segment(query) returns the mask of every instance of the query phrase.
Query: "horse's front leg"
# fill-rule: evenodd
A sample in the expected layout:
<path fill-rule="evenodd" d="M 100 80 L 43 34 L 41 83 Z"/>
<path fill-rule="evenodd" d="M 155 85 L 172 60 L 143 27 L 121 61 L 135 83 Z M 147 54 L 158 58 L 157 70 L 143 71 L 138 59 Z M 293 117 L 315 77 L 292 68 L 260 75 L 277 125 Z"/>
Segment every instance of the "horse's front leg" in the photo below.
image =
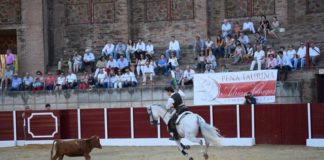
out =
<path fill-rule="evenodd" d="M 182 145 L 180 141 L 181 140 L 176 140 L 177 146 L 180 152 L 190 160 L 193 160 L 193 158 L 186 152 L 184 147 L 182 147 Z"/>

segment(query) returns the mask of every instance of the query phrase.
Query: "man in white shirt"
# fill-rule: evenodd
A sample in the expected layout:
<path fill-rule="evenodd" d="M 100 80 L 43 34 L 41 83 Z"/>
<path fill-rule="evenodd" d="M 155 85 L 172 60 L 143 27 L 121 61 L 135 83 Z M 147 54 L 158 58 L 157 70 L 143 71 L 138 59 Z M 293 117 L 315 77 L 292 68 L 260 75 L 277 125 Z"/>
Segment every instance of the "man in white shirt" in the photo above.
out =
<path fill-rule="evenodd" d="M 153 84 L 154 68 L 153 64 L 152 66 L 149 62 L 146 62 L 144 67 L 143 68 L 143 85 L 146 85 L 147 77 L 150 77 L 150 80 L 152 86 Z"/>
<path fill-rule="evenodd" d="M 310 59 L 313 66 L 319 65 L 318 64 L 318 62 L 320 54 L 320 49 L 317 47 L 316 47 L 314 43 L 312 43 L 310 44 L 309 53 Z"/>
<path fill-rule="evenodd" d="M 23 90 L 31 90 L 32 87 L 33 77 L 32 78 L 28 72 L 27 71 L 24 78 L 23 76 L 23 83 L 22 81 L 23 85 Z"/>
<path fill-rule="evenodd" d="M 93 55 L 91 48 L 90 50 L 89 48 L 85 50 L 86 53 L 84 54 L 83 59 L 85 67 L 88 66 L 92 67 L 91 68 L 91 72 L 93 72 L 95 67 L 95 58 L 94 53 Z"/>
<path fill-rule="evenodd" d="M 251 33 L 255 33 L 255 30 L 253 22 L 252 22 L 250 17 L 248 17 L 246 22 L 243 22 L 243 26 L 242 31 L 245 32 Z"/>
<path fill-rule="evenodd" d="M 284 72 L 284 81 L 288 80 L 287 79 L 288 71 L 290 71 L 293 66 L 290 59 L 287 55 L 283 55 L 283 52 L 281 51 L 278 52 L 277 65 L 277 69 L 279 69 L 279 70 Z M 280 81 L 280 72 L 278 72 L 279 74 L 278 78 Z"/>
<path fill-rule="evenodd" d="M 291 45 L 288 45 L 288 49 L 286 53 L 287 57 L 289 57 L 290 60 L 293 65 L 293 68 L 291 69 L 295 70 L 297 69 L 297 65 L 298 61 L 297 57 L 297 53 L 295 49 L 293 49 Z"/>
<path fill-rule="evenodd" d="M 114 59 L 120 58 L 119 57 L 120 55 L 124 55 L 125 57 L 126 47 L 127 47 L 125 43 L 122 42 L 122 40 L 119 40 L 115 47 L 114 52 Z"/>
<path fill-rule="evenodd" d="M 70 89 L 74 89 L 77 85 L 77 77 L 74 73 L 70 71 L 66 77 L 67 84 L 67 88 Z"/>
<path fill-rule="evenodd" d="M 109 56 L 109 58 L 106 65 L 106 68 L 109 72 L 111 70 L 115 70 L 115 72 L 118 68 L 117 67 L 117 63 L 115 59 L 114 60 L 113 56 Z"/>
<path fill-rule="evenodd" d="M 222 30 L 222 34 L 223 38 L 224 38 L 231 34 L 232 30 L 232 26 L 231 25 L 226 18 L 225 20 L 224 18 L 224 23 L 223 23 L 221 28 Z"/>
<path fill-rule="evenodd" d="M 137 80 L 134 73 L 129 70 L 129 68 L 127 68 L 126 67 L 125 72 L 122 76 L 122 81 L 123 87 L 136 87 L 137 83 Z"/>
<path fill-rule="evenodd" d="M 186 68 L 185 72 L 184 70 L 183 78 L 181 82 L 181 84 L 182 86 L 187 85 L 192 85 L 193 83 L 193 79 L 195 72 L 192 68 L 191 70 L 191 67 L 188 65 Z"/>
<path fill-rule="evenodd" d="M 204 73 L 215 73 L 215 72 L 212 68 L 211 70 L 211 66 L 212 65 L 208 64 L 206 65 L 206 69 Z"/>
<path fill-rule="evenodd" d="M 254 70 L 255 64 L 259 65 L 258 66 L 258 70 L 261 70 L 261 66 L 265 61 L 265 52 L 262 50 L 261 45 L 259 45 L 257 46 L 257 50 L 254 54 L 254 59 L 251 64 L 250 69 L 250 70 Z"/>
<path fill-rule="evenodd" d="M 146 46 L 146 53 L 152 56 L 154 53 L 154 47 L 152 43 L 151 44 L 151 40 L 148 40 L 148 42 Z"/>
<path fill-rule="evenodd" d="M 305 62 L 306 52 L 306 47 L 304 43 L 302 41 L 300 45 L 300 46 L 297 52 L 297 61 L 301 64 L 300 68 L 301 66 L 301 69 L 303 69 L 306 61 Z M 297 66 L 294 67 L 297 68 Z"/>
<path fill-rule="evenodd" d="M 114 44 L 109 41 L 107 43 L 102 50 L 102 55 L 106 56 L 113 55 L 114 54 L 115 46 Z"/>
<path fill-rule="evenodd" d="M 240 35 L 238 39 L 239 42 L 244 45 L 245 49 L 247 45 L 249 43 L 250 43 L 249 37 L 242 32 L 240 32 Z"/>
<path fill-rule="evenodd" d="M 171 51 L 174 51 L 176 54 L 177 59 L 181 58 L 180 57 L 180 45 L 178 41 L 178 40 L 175 39 L 175 36 L 171 36 L 172 39 L 169 43 L 169 47 L 166 51 L 166 57 L 169 58 L 170 56 Z"/>
<path fill-rule="evenodd" d="M 107 89 L 107 84 L 105 84 L 106 77 L 107 75 L 104 69 L 99 69 L 99 73 L 95 76 L 96 82 L 96 88 L 102 88 L 106 87 Z"/>
<path fill-rule="evenodd" d="M 135 51 L 136 50 L 135 52 L 134 52 L 136 56 L 136 58 L 139 58 L 140 57 L 140 53 L 141 54 L 145 55 L 146 53 L 146 46 L 144 42 L 143 43 L 142 39 L 139 39 L 136 45 Z"/>
<path fill-rule="evenodd" d="M 216 51 L 215 44 L 210 38 L 211 37 L 208 37 L 205 42 L 206 51 L 207 50 L 212 50 L 212 51 L 215 56 L 216 52 L 215 54 Z"/>

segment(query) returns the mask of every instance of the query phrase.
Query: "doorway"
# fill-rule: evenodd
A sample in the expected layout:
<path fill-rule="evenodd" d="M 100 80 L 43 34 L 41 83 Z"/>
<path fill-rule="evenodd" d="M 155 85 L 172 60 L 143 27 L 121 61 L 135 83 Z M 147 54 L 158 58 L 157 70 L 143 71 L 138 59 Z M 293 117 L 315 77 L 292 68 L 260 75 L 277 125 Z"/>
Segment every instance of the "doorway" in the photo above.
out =
<path fill-rule="evenodd" d="M 12 49 L 13 53 L 17 55 L 17 33 L 15 29 L 12 29 L 8 30 L 0 30 L 0 54 L 5 54 L 7 49 Z"/>

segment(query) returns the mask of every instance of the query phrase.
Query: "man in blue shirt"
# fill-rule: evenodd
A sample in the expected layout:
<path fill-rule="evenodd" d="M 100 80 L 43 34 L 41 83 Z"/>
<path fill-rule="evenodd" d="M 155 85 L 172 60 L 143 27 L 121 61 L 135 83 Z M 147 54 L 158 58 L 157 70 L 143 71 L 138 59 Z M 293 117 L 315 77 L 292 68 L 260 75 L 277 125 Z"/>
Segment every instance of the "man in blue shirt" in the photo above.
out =
<path fill-rule="evenodd" d="M 124 73 L 125 68 L 128 68 L 129 64 L 128 60 L 123 57 L 125 56 L 121 55 L 120 56 L 120 57 L 117 62 L 117 67 L 118 69 L 123 71 Z"/>
<path fill-rule="evenodd" d="M 13 79 L 12 80 L 11 87 L 11 91 L 19 91 L 22 83 L 22 79 L 15 73 Z"/>
<path fill-rule="evenodd" d="M 278 66 L 277 64 L 277 68 L 279 71 L 283 71 L 284 73 L 284 81 L 288 80 L 287 79 L 288 71 L 290 71 L 293 67 L 293 66 L 289 57 L 285 55 L 284 56 L 282 51 L 279 51 L 278 53 L 279 57 L 277 58 L 278 62 L 277 61 Z M 279 74 L 278 78 L 280 81 L 280 72 L 277 73 Z"/>

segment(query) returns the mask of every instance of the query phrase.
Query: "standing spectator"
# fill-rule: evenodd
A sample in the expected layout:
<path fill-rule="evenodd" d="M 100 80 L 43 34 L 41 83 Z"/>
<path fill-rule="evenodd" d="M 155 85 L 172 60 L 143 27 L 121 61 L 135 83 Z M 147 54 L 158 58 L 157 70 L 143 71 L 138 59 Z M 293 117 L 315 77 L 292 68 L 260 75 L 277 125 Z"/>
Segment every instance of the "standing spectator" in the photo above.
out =
<path fill-rule="evenodd" d="M 56 85 L 55 90 L 60 90 L 65 89 L 66 85 L 66 78 L 64 74 L 64 73 L 63 71 L 60 75 L 60 76 L 57 77 Z"/>
<path fill-rule="evenodd" d="M 75 51 L 73 58 L 73 71 L 74 73 L 78 73 L 82 66 L 82 56 L 80 55 L 76 52 Z"/>
<path fill-rule="evenodd" d="M 134 73 L 129 70 L 129 68 L 126 68 L 125 71 L 126 72 L 122 75 L 123 79 L 123 87 L 136 87 L 137 83 L 137 80 Z"/>
<path fill-rule="evenodd" d="M 86 53 L 84 54 L 83 59 L 85 66 L 86 67 L 90 67 L 90 71 L 93 72 L 94 70 L 95 62 L 95 58 L 94 54 L 93 54 L 91 49 L 89 48 L 85 50 Z"/>
<path fill-rule="evenodd" d="M 22 89 L 28 91 L 32 89 L 33 77 L 31 76 L 30 75 L 27 71 L 24 78 L 23 76 Z"/>
<path fill-rule="evenodd" d="M 168 66 L 167 60 L 163 54 L 161 54 L 159 60 L 157 62 L 157 66 L 155 70 L 155 73 L 158 75 L 165 75 L 167 72 L 167 64 Z"/>
<path fill-rule="evenodd" d="M 110 41 L 109 40 L 102 50 L 102 55 L 107 57 L 110 56 L 114 56 L 115 45 Z"/>
<path fill-rule="evenodd" d="M 203 54 L 205 49 L 205 44 L 203 40 L 201 39 L 199 35 L 198 34 L 195 38 L 195 40 L 193 44 L 193 50 L 195 59 L 197 60 L 197 55 L 199 55 L 203 50 Z"/>
<path fill-rule="evenodd" d="M 299 64 L 300 62 L 300 68 L 303 69 L 306 61 L 305 59 L 306 53 L 306 47 L 302 41 L 300 44 L 300 46 L 297 52 L 297 60 Z M 297 68 L 297 67 L 298 66 L 294 67 Z"/>
<path fill-rule="evenodd" d="M 247 94 L 245 96 L 245 104 L 256 104 L 256 99 L 254 97 L 251 92 L 247 92 Z"/>
<path fill-rule="evenodd" d="M 286 54 L 289 58 L 292 64 L 293 64 L 293 68 L 291 69 L 296 70 L 297 68 L 297 64 L 298 62 L 296 50 L 294 49 L 293 48 L 291 45 L 288 45 L 288 49 L 286 53 Z"/>
<path fill-rule="evenodd" d="M 312 43 L 310 44 L 309 53 L 310 59 L 313 66 L 317 66 L 318 64 L 320 53 L 320 49 L 317 47 L 316 47 L 314 43 Z"/>
<path fill-rule="evenodd" d="M 211 66 L 212 70 L 216 70 L 217 65 L 216 60 L 216 58 L 213 54 L 211 50 L 208 51 L 208 56 L 206 58 L 206 64 Z"/>
<path fill-rule="evenodd" d="M 129 67 L 129 63 L 127 59 L 126 60 L 122 54 L 119 59 L 117 61 L 117 68 L 120 70 L 124 71 L 126 67 L 127 69 Z"/>
<path fill-rule="evenodd" d="M 63 63 L 63 58 L 60 58 L 57 65 L 57 72 L 62 72 L 62 65 L 64 62 Z"/>
<path fill-rule="evenodd" d="M 204 71 L 205 69 L 206 62 L 206 58 L 204 54 L 204 51 L 201 51 L 199 54 L 197 62 L 197 69 L 199 73 L 200 71 L 200 73 Z"/>
<path fill-rule="evenodd" d="M 81 75 L 80 80 L 79 88 L 80 90 L 84 90 L 89 89 L 89 82 L 88 84 L 89 76 L 88 74 L 85 70 L 84 73 Z"/>
<path fill-rule="evenodd" d="M 142 39 L 139 39 L 136 45 L 136 46 L 135 50 L 136 48 L 135 54 L 138 59 L 140 57 L 140 53 L 141 54 L 145 55 L 146 53 L 146 46 L 144 42 L 143 43 Z"/>
<path fill-rule="evenodd" d="M 143 84 L 141 85 L 146 85 L 147 77 L 151 78 L 150 79 L 150 82 L 152 86 L 153 84 L 154 68 L 154 66 L 148 62 L 146 62 L 145 66 L 143 68 Z"/>
<path fill-rule="evenodd" d="M 175 52 L 171 52 L 171 56 L 168 60 L 168 69 L 171 70 L 172 70 L 178 66 L 179 66 L 178 60 L 177 59 L 175 55 Z"/>
<path fill-rule="evenodd" d="M 154 47 L 151 41 L 152 40 L 148 40 L 148 43 L 146 45 L 146 53 L 151 56 L 154 54 Z"/>
<path fill-rule="evenodd" d="M 66 80 L 67 84 L 66 84 L 68 89 L 75 89 L 76 86 L 77 88 L 77 77 L 73 72 L 69 72 L 67 76 L 66 75 Z"/>
<path fill-rule="evenodd" d="M 183 77 L 183 71 L 179 68 L 181 67 L 176 67 L 175 70 L 171 70 L 171 78 L 172 78 L 171 83 L 174 87 L 175 86 L 181 85 L 181 81 Z"/>
<path fill-rule="evenodd" d="M 254 70 L 255 64 L 257 64 L 258 68 L 258 70 L 261 70 L 261 66 L 265 61 L 265 53 L 262 49 L 260 45 L 257 46 L 257 50 L 254 54 L 254 59 L 251 64 L 250 70 Z"/>
<path fill-rule="evenodd" d="M 284 53 L 281 51 L 278 52 L 277 64 L 277 68 L 279 71 L 283 71 L 284 73 L 284 81 L 288 80 L 287 79 L 288 72 L 290 71 L 293 66 L 292 65 L 291 61 L 288 56 L 282 54 Z M 280 81 L 280 72 L 278 72 L 279 74 L 278 78 Z"/>
<path fill-rule="evenodd" d="M 216 51 L 215 56 L 216 58 L 223 57 L 224 57 L 224 49 L 225 43 L 223 38 L 219 35 L 218 35 L 216 39 Z"/>
<path fill-rule="evenodd" d="M 47 75 L 44 80 L 44 84 L 45 90 L 50 91 L 54 90 L 54 88 L 56 85 L 56 77 L 50 72 L 48 72 Z"/>
<path fill-rule="evenodd" d="M 136 47 L 133 41 L 132 40 L 128 40 L 126 51 L 126 57 L 128 61 L 131 61 L 131 57 L 134 53 L 136 51 Z"/>
<path fill-rule="evenodd" d="M 216 72 L 212 69 L 210 64 L 207 64 L 206 67 L 206 69 L 204 73 L 214 73 Z"/>
<path fill-rule="evenodd" d="M 222 37 L 224 38 L 230 35 L 231 35 L 232 30 L 232 26 L 231 25 L 228 21 L 227 19 L 224 19 L 221 29 L 222 29 Z"/>
<path fill-rule="evenodd" d="M 34 91 L 38 91 L 43 90 L 44 82 L 44 78 L 42 74 L 42 72 L 38 71 L 37 70 L 36 75 L 32 84 L 32 90 Z"/>
<path fill-rule="evenodd" d="M 7 49 L 5 57 L 6 70 L 11 71 L 13 72 L 11 73 L 15 73 L 15 69 L 14 64 L 16 60 L 16 58 L 14 54 L 13 54 L 11 49 Z"/>
<path fill-rule="evenodd" d="M 277 67 L 277 60 L 278 59 L 274 58 L 274 54 L 269 54 L 267 59 L 266 62 L 266 69 L 276 69 Z"/>
<path fill-rule="evenodd" d="M 120 58 L 118 57 L 121 55 L 123 55 L 125 58 L 125 54 L 127 47 L 125 43 L 124 43 L 120 40 L 119 40 L 115 47 L 114 54 L 114 59 Z"/>
<path fill-rule="evenodd" d="M 177 59 L 181 58 L 180 57 L 180 46 L 179 41 L 175 39 L 175 36 L 171 36 L 172 39 L 169 43 L 169 47 L 166 51 L 166 57 L 168 58 L 170 57 L 170 53 L 173 52 L 177 53 L 176 54 Z"/>
<path fill-rule="evenodd" d="M 243 30 L 242 28 L 243 32 L 245 32 L 247 34 L 253 33 L 254 35 L 255 31 L 254 24 L 251 19 L 251 17 L 248 17 L 244 23 L 243 21 Z"/>
<path fill-rule="evenodd" d="M 11 91 L 20 91 L 21 90 L 22 80 L 20 77 L 19 78 L 17 73 L 15 73 L 12 79 L 11 86 Z"/>
<path fill-rule="evenodd" d="M 51 110 L 51 106 L 48 102 L 45 106 L 46 111 L 47 110 Z"/>
<path fill-rule="evenodd" d="M 232 64 L 234 65 L 238 64 L 241 60 L 243 55 L 245 55 L 245 53 L 246 53 L 244 48 L 241 43 L 238 43 L 236 46 L 236 47 L 231 57 L 232 57 Z"/>
<path fill-rule="evenodd" d="M 188 65 L 186 68 L 185 72 L 184 70 L 183 79 L 181 80 L 181 84 L 182 86 L 187 85 L 191 85 L 193 84 L 193 80 L 195 72 L 192 68 L 191 70 L 191 67 Z"/>
<path fill-rule="evenodd" d="M 108 62 L 106 64 L 106 72 L 109 73 L 111 71 L 117 71 L 118 67 L 117 68 L 117 63 L 115 59 L 113 59 L 113 56 L 109 56 Z"/>

